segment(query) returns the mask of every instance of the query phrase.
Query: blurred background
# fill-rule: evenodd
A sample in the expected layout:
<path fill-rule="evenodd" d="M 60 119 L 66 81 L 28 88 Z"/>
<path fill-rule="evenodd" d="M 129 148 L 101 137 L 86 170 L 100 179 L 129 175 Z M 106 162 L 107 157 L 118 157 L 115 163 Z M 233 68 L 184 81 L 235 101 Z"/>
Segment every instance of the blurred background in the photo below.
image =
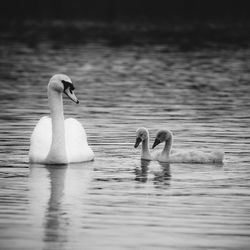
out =
<path fill-rule="evenodd" d="M 213 17 L 218 18 L 233 18 L 236 16 L 241 16 L 241 18 L 247 18 L 249 16 L 248 1 L 240 0 L 222 0 L 218 1 L 214 0 L 207 1 L 191 0 L 170 0 L 166 1 L 162 0 L 129 0 L 125 1 L 117 0 L 105 0 L 101 1 L 95 0 L 90 1 L 74 0 L 70 1 L 66 0 L 39 0 L 35 1 L 29 0 L 23 1 L 13 0 L 9 1 L 5 0 L 1 2 L 1 18 L 26 19 L 32 18 L 39 19 L 49 18 L 52 19 L 74 19 L 95 18 L 103 20 L 115 20 L 123 18 L 131 18 L 136 19 L 143 18 L 147 19 L 151 18 L 158 19 L 163 19 L 180 17 L 199 18 L 209 18 Z"/>
<path fill-rule="evenodd" d="M 247 18 L 249 16 L 248 1 L 238 0 L 222 0 L 218 1 L 214 0 L 207 1 L 191 0 L 154 0 L 129 0 L 125 1 L 117 0 L 105 0 L 101 1 L 95 0 L 90 1 L 74 0 L 70 1 L 66 0 L 39 0 L 35 1 L 29 0 L 23 1 L 13 0 L 9 1 L 5 0 L 1 2 L 1 18 L 26 19 L 32 18 L 39 19 L 49 18 L 52 19 L 73 19 L 96 18 L 102 20 L 114 20 L 125 18 L 129 18 L 138 19 L 142 18 L 149 19 L 149 18 L 160 19 L 187 17 L 192 18 L 209 18 L 213 17 L 218 18 L 233 18 L 236 16 L 241 16 L 241 18 Z"/>
<path fill-rule="evenodd" d="M 162 0 L 129 0 L 125 1 L 117 0 L 104 0 L 100 1 L 96 0 L 88 1 L 74 0 L 70 1 L 64 0 L 39 0 L 35 1 L 29 0 L 21 1 L 15 0 L 1 1 L 0 18 L 1 39 L 11 38 L 26 41 L 33 41 L 34 43 L 38 40 L 50 39 L 69 42 L 83 42 L 90 39 L 104 39 L 113 43 L 111 45 L 117 45 L 130 43 L 151 42 L 177 43 L 185 49 L 196 45 L 209 46 L 214 42 L 221 44 L 238 44 L 247 45 L 250 39 L 249 30 L 250 23 L 249 6 L 249 2 L 242 0 L 222 0 L 218 1 L 214 0 L 207 1 L 191 0 L 170 0 L 166 1 Z"/>

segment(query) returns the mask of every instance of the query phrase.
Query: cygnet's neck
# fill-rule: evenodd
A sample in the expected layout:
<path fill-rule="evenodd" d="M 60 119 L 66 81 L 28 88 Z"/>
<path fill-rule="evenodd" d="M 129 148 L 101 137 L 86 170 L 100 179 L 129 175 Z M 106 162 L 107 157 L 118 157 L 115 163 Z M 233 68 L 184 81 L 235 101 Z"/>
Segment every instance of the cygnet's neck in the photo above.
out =
<path fill-rule="evenodd" d="M 173 141 L 172 134 L 165 142 L 164 148 L 163 149 L 161 153 L 161 157 L 164 157 L 164 159 L 169 159 L 172 146 Z"/>
<path fill-rule="evenodd" d="M 51 146 L 50 151 L 47 158 L 48 163 L 56 163 L 60 164 L 67 163 L 67 158 L 65 144 L 65 134 L 64 121 L 63 106 L 62 97 L 62 93 L 59 92 L 54 90 L 48 86 L 48 97 L 50 110 L 51 114 L 52 128 L 52 142 Z"/>
<path fill-rule="evenodd" d="M 150 160 L 152 159 L 149 149 L 149 138 L 147 138 L 143 140 L 142 143 L 141 159 Z"/>

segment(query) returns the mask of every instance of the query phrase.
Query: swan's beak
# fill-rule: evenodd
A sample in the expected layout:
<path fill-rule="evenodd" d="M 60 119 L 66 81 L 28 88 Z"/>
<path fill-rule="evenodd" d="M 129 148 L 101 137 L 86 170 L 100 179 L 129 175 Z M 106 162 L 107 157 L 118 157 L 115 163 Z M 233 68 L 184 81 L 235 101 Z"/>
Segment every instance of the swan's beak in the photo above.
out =
<path fill-rule="evenodd" d="M 135 148 L 137 148 L 141 142 L 142 140 L 139 136 L 136 140 L 134 147 Z"/>
<path fill-rule="evenodd" d="M 70 90 L 70 88 L 68 88 L 64 90 L 64 92 L 69 98 L 70 99 L 76 103 L 79 104 L 79 101 L 75 95 L 73 90 Z"/>
<path fill-rule="evenodd" d="M 161 143 L 161 141 L 157 138 L 156 138 L 152 147 L 152 149 L 156 147 L 157 145 Z"/>

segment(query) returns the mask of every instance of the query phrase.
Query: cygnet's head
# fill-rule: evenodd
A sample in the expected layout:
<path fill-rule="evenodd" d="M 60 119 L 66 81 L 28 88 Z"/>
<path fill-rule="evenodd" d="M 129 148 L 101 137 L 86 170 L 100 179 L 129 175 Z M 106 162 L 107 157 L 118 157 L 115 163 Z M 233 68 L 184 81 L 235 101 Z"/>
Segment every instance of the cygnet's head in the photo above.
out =
<path fill-rule="evenodd" d="M 149 138 L 149 133 L 147 129 L 143 127 L 139 128 L 138 128 L 136 132 L 136 141 L 134 147 L 135 148 L 137 148 L 141 142 Z"/>
<path fill-rule="evenodd" d="M 61 93 L 65 93 L 71 100 L 78 104 L 79 102 L 77 98 L 74 93 L 74 89 L 75 89 L 74 85 L 73 85 L 71 80 L 67 75 L 63 74 L 55 74 L 50 80 L 48 85 L 48 89 L 51 90 Z"/>
<path fill-rule="evenodd" d="M 167 140 L 172 139 L 172 132 L 166 129 L 162 129 L 164 130 L 159 130 L 156 135 L 156 137 L 153 145 L 152 148 L 156 147 L 157 145 L 165 141 L 169 141 Z"/>

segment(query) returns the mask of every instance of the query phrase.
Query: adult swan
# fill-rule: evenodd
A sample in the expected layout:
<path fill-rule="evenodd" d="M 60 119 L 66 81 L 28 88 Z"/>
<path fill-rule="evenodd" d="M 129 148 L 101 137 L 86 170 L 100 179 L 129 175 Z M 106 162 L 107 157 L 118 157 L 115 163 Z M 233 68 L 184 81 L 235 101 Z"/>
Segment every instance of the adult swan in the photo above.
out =
<path fill-rule="evenodd" d="M 71 118 L 64 120 L 62 93 L 64 93 L 73 101 L 78 104 L 79 102 L 74 93 L 74 87 L 69 77 L 62 74 L 55 74 L 50 80 L 48 86 L 48 99 L 51 116 L 51 118 L 46 116 L 41 118 L 34 130 L 31 137 L 29 155 L 29 160 L 31 163 L 52 164 L 64 164 L 78 162 L 90 161 L 94 159 L 94 154 L 92 150 L 88 145 L 87 136 L 83 127 L 76 119 Z"/>

